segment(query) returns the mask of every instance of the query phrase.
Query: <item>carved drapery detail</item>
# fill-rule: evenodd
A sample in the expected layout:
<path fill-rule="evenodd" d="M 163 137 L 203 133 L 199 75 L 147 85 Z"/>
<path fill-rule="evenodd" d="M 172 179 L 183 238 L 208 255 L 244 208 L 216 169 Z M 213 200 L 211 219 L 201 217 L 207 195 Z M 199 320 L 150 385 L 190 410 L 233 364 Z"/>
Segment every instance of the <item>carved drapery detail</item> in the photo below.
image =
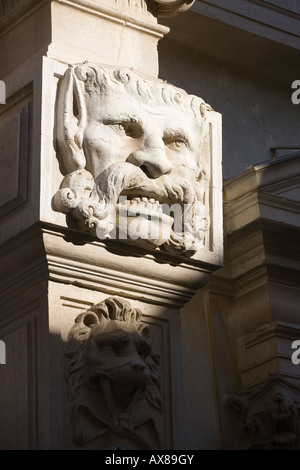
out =
<path fill-rule="evenodd" d="M 162 411 L 159 371 L 160 359 L 147 339 L 149 330 L 141 321 L 142 313 L 137 309 L 133 309 L 128 301 L 117 297 L 111 297 L 100 303 L 95 305 L 77 317 L 69 334 L 67 347 L 65 352 L 66 360 L 66 376 L 68 395 L 71 406 L 74 444 L 77 448 L 98 449 L 159 449 L 162 445 L 157 423 Z"/>

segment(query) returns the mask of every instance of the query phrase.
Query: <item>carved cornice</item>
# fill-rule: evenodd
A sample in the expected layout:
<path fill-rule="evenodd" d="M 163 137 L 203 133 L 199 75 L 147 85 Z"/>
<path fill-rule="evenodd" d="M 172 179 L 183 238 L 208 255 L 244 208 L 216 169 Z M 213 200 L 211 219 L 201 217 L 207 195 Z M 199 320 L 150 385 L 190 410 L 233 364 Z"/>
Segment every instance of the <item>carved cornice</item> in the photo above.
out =
<path fill-rule="evenodd" d="M 154 36 L 158 38 L 164 37 L 169 31 L 169 27 L 157 23 L 157 7 L 155 3 L 152 9 L 146 9 L 142 0 L 129 1 L 121 0 L 102 0 L 101 2 L 94 0 L 53 0 L 53 3 L 58 3 L 80 11 L 87 12 L 91 14 L 107 20 L 133 29 L 137 29 Z M 31 14 L 34 10 L 39 8 L 46 3 L 52 3 L 48 0 L 19 0 L 18 2 L 6 4 L 3 0 L 2 10 L 0 10 L 0 21 L 1 27 L 0 36 L 4 34 L 8 28 L 25 19 L 25 15 Z M 155 14 L 151 14 L 154 8 Z M 122 6 L 123 2 L 126 6 Z"/>
<path fill-rule="evenodd" d="M 298 226 L 298 220 L 296 215 L 299 211 L 300 204 L 298 195 L 300 182 L 299 178 L 300 170 L 300 157 L 289 157 L 267 162 L 249 168 L 243 173 L 224 182 L 224 208 L 225 222 L 227 233 L 231 233 L 252 222 L 260 218 L 269 219 L 273 221 L 282 222 L 292 225 Z"/>
<path fill-rule="evenodd" d="M 111 250 L 99 241 L 87 240 L 83 243 L 78 231 L 56 229 L 45 224 L 44 229 L 39 223 L 5 243 L 0 248 L 2 267 L 2 273 L 0 277 L 1 289 L 1 301 L 5 303 L 17 289 L 25 290 L 43 279 L 91 289 L 112 294 L 124 295 L 128 298 L 139 299 L 143 298 L 145 302 L 177 308 L 181 307 L 190 300 L 201 286 L 207 283 L 211 273 L 210 267 L 202 268 L 185 264 L 171 265 L 167 258 L 158 254 L 152 255 L 146 255 L 138 251 L 118 250 Z"/>
<path fill-rule="evenodd" d="M 126 11 L 142 17 L 167 17 L 177 15 L 185 11 L 191 7 L 195 0 L 102 0 L 101 5 L 93 0 L 86 1 L 82 0 L 71 0 L 67 3 L 81 6 L 85 5 L 95 9 L 113 10 L 123 16 Z M 18 10 L 18 17 L 26 10 L 45 2 L 38 0 L 0 0 L 0 21 L 5 18 L 11 15 L 14 11 Z M 64 2 L 61 0 L 54 0 L 62 3 Z"/>
<path fill-rule="evenodd" d="M 92 240 L 82 245 L 80 241 L 80 234 L 69 230 L 65 233 L 44 229 L 43 234 L 49 272 L 49 278 L 57 282 L 62 282 L 106 292 L 110 294 L 114 293 L 137 299 L 142 297 L 144 301 L 162 305 L 169 305 L 177 308 L 182 306 L 195 295 L 197 289 L 208 281 L 210 273 L 204 270 L 182 264 L 178 266 L 172 265 L 162 259 L 156 261 L 152 255 L 145 255 L 137 253 L 119 250 L 120 251 L 107 250 L 103 243 Z M 139 263 L 134 263 L 135 259 L 139 259 Z"/>
<path fill-rule="evenodd" d="M 300 14 L 291 10 L 291 9 L 286 6 L 286 0 L 282 0 L 282 6 L 279 6 L 274 3 L 273 5 L 270 1 L 260 0 L 247 0 L 249 1 L 265 8 L 276 11 L 291 17 L 299 18 Z"/>
<path fill-rule="evenodd" d="M 139 1 L 139 8 L 132 8 L 133 2 L 124 7 L 118 2 L 114 0 L 105 0 L 100 3 L 93 0 L 54 0 L 57 2 L 78 10 L 85 11 L 113 22 L 122 24 L 134 29 L 140 29 L 140 30 L 151 34 L 160 38 L 167 34 L 169 30 L 167 26 L 157 24 L 156 18 L 147 9 L 143 8 L 141 3 Z"/>

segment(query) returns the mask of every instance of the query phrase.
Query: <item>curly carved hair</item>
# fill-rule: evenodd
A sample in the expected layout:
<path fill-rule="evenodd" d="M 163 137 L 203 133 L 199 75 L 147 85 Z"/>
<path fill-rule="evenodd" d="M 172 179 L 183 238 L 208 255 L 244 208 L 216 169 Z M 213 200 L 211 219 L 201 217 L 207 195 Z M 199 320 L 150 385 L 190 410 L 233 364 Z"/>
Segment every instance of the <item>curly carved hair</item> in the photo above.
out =
<path fill-rule="evenodd" d="M 111 297 L 106 299 L 102 302 L 94 305 L 86 311 L 80 314 L 76 317 L 75 322 L 69 333 L 65 355 L 67 359 L 66 370 L 66 378 L 68 386 L 68 394 L 73 400 L 76 392 L 83 384 L 84 372 L 86 357 L 85 353 L 87 342 L 94 327 L 100 328 L 99 332 L 101 332 L 101 324 L 104 329 L 107 321 L 119 321 L 130 322 L 135 326 L 138 333 L 147 337 L 149 328 L 141 323 L 142 314 L 140 310 L 132 308 L 129 302 L 117 297 Z M 151 345 L 148 344 L 150 351 L 145 361 L 149 367 L 150 373 L 150 380 L 145 394 L 150 403 L 159 409 L 161 408 L 160 383 L 158 372 L 158 368 L 160 364 L 160 359 L 159 355 L 154 353 Z"/>
<path fill-rule="evenodd" d="M 136 72 L 131 69 L 126 68 L 105 66 L 105 68 L 97 64 L 83 63 L 74 68 L 74 75 L 79 82 L 83 83 L 86 94 L 89 98 L 100 96 L 110 91 L 124 90 L 128 95 L 142 103 L 153 106 L 163 105 L 167 106 L 171 105 L 180 108 L 183 112 L 192 113 L 195 120 L 202 123 L 207 111 L 213 109 L 201 98 L 187 93 L 183 90 L 159 79 L 156 79 L 140 72 Z"/>

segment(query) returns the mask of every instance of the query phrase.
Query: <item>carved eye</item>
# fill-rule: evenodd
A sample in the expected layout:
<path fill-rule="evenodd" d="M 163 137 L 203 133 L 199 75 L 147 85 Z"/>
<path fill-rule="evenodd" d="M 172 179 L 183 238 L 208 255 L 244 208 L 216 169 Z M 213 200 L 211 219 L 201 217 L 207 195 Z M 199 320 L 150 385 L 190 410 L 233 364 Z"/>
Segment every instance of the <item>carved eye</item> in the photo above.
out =
<path fill-rule="evenodd" d="M 91 376 L 89 379 L 89 385 L 93 387 L 97 386 L 98 385 L 100 381 L 100 377 L 95 375 L 96 376 Z"/>
<path fill-rule="evenodd" d="M 188 146 L 187 140 L 183 137 L 171 136 L 169 136 L 164 139 L 165 146 L 166 145 L 170 148 L 176 150 L 180 150 Z"/>
<path fill-rule="evenodd" d="M 104 354 L 110 354 L 115 351 L 114 350 L 113 346 L 109 344 L 103 343 L 100 340 L 97 344 L 99 351 Z"/>
<path fill-rule="evenodd" d="M 140 138 L 143 134 L 143 129 L 142 125 L 143 124 L 138 121 L 131 119 L 133 120 L 118 122 L 108 122 L 108 123 L 116 132 L 122 136 L 125 136 L 133 138 Z"/>
<path fill-rule="evenodd" d="M 126 134 L 127 133 L 127 129 L 128 127 L 126 123 L 117 123 L 113 124 L 114 129 L 118 132 L 122 134 Z"/>
<path fill-rule="evenodd" d="M 169 146 L 169 147 L 178 149 L 182 148 L 186 146 L 186 142 L 183 140 L 179 139 L 175 141 L 170 143 Z"/>
<path fill-rule="evenodd" d="M 136 349 L 138 353 L 142 358 L 146 358 L 149 354 L 151 350 L 151 347 L 146 341 L 142 340 L 140 341 L 136 341 L 135 343 Z"/>

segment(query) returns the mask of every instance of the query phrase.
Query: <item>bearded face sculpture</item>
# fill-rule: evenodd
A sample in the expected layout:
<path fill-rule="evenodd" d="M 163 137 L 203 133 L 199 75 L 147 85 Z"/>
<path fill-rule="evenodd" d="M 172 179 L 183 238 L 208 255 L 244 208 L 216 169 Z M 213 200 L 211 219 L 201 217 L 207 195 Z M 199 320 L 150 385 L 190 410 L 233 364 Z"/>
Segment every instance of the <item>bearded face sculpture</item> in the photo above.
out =
<path fill-rule="evenodd" d="M 57 111 L 57 134 L 58 148 L 67 174 L 54 198 L 54 210 L 72 214 L 81 229 L 93 232 L 101 239 L 114 239 L 147 249 L 160 249 L 190 256 L 206 244 L 209 236 L 210 223 L 209 214 L 210 165 L 208 157 L 209 151 L 209 133 L 207 115 L 212 109 L 202 100 L 157 79 L 150 79 L 131 70 L 86 64 L 68 69 L 60 84 Z"/>

